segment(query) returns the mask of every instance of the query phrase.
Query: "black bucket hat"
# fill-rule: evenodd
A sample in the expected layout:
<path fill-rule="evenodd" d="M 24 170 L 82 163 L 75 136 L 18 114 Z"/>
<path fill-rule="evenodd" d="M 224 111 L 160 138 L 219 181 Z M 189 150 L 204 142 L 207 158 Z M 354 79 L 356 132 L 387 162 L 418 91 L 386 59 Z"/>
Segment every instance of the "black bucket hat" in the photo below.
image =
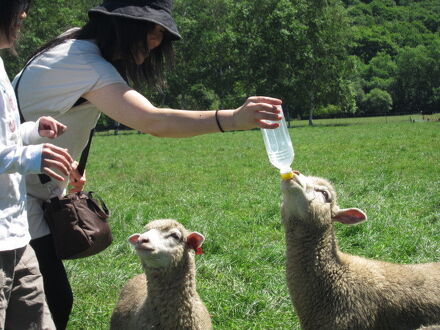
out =
<path fill-rule="evenodd" d="M 89 10 L 89 18 L 93 13 L 98 13 L 107 15 L 118 16 L 138 20 L 147 21 L 161 25 L 170 33 L 172 39 L 179 40 L 182 38 L 178 31 L 177 26 L 171 15 L 172 4 L 172 0 L 107 0 L 102 4 Z"/>

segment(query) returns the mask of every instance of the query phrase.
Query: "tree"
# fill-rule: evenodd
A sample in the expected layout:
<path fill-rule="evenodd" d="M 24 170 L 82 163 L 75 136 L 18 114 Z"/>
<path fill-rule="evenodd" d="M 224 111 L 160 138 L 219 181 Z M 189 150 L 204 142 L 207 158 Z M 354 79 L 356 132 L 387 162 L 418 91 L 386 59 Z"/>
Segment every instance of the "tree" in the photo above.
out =
<path fill-rule="evenodd" d="M 411 48 L 407 47 L 401 50 L 396 58 L 397 68 L 395 91 L 398 108 L 406 112 L 423 111 L 431 112 L 439 109 L 439 104 L 436 91 L 440 86 L 440 40 L 427 47 L 423 46 L 419 46 L 415 48 Z"/>
<path fill-rule="evenodd" d="M 349 80 L 353 72 L 354 64 L 347 51 L 350 38 L 350 29 L 345 10 L 339 1 L 327 0 L 318 1 L 298 1 L 300 10 L 298 14 L 306 28 L 303 41 L 304 45 L 302 49 L 304 51 L 296 67 L 300 85 L 301 91 L 297 90 L 300 100 L 309 113 L 309 125 L 313 125 L 313 115 L 315 110 L 329 104 L 338 105 L 343 112 L 354 112 L 355 110 L 353 86 Z"/>
<path fill-rule="evenodd" d="M 362 101 L 362 109 L 364 113 L 376 114 L 380 114 L 387 113 L 391 110 L 393 104 L 391 95 L 386 91 L 381 90 L 378 88 L 373 88 L 369 93 L 365 95 Z"/>
<path fill-rule="evenodd" d="M 353 47 L 352 45 L 351 53 L 359 57 L 366 63 L 367 63 L 380 52 L 389 54 L 393 56 L 396 55 L 398 47 L 384 27 L 380 25 L 372 25 L 374 26 L 363 27 L 359 27 L 356 29 L 355 40 Z"/>
<path fill-rule="evenodd" d="M 296 86 L 298 82 L 297 68 L 298 60 L 302 55 L 302 37 L 305 27 L 298 19 L 298 10 L 294 2 L 287 0 L 258 0 L 256 1 L 243 1 L 237 4 L 235 17 L 238 49 L 240 49 L 240 60 L 238 67 L 242 73 L 242 77 L 246 92 L 259 95 L 270 95 L 284 99 L 284 110 L 287 116 L 297 104 Z"/>
<path fill-rule="evenodd" d="M 364 68 L 365 69 L 361 72 L 361 76 L 364 81 L 364 88 L 367 93 L 373 88 L 377 88 L 388 91 L 390 93 L 395 82 L 395 78 L 397 67 L 391 56 L 388 54 L 380 52 L 374 57 L 370 61 L 367 66 L 366 64 Z"/>
<path fill-rule="evenodd" d="M 191 85 L 200 84 L 219 97 L 222 106 L 232 106 L 242 101 L 249 95 L 271 95 L 283 99 L 287 114 L 310 112 L 329 104 L 334 104 L 344 111 L 351 111 L 355 110 L 354 97 L 349 79 L 352 67 L 352 60 L 347 55 L 346 46 L 349 39 L 349 28 L 344 8 L 335 0 L 322 2 L 321 10 L 316 10 L 315 5 L 303 0 L 269 0 L 237 1 L 227 0 L 201 1 L 188 0 L 177 3 L 176 11 L 185 41 L 178 48 L 179 55 L 175 73 L 170 78 L 170 90 L 172 95 L 188 94 L 177 99 L 172 96 L 168 100 L 188 100 L 188 95 L 195 92 Z"/>
<path fill-rule="evenodd" d="M 34 1 L 28 13 L 28 17 L 24 22 L 23 32 L 19 41 L 19 45 L 18 49 L 19 57 L 14 57 L 10 55 L 6 55 L 7 69 L 9 76 L 12 77 L 18 73 L 24 65 L 28 56 L 41 46 L 46 42 L 72 27 L 81 26 L 85 23 L 87 15 L 87 10 L 97 4 L 96 0 L 41 0 Z"/>
<path fill-rule="evenodd" d="M 209 91 L 210 97 L 220 100 L 220 108 L 229 107 L 229 100 L 239 73 L 236 69 L 236 63 L 242 59 L 239 52 L 235 46 L 235 33 L 233 29 L 232 18 L 234 4 L 232 0 L 186 0 L 175 2 L 175 17 L 180 30 L 184 38 L 181 42 L 176 43 L 176 50 L 177 54 L 175 70 L 169 76 L 169 89 L 167 93 L 167 102 L 181 108 L 186 104 L 181 104 L 182 101 L 191 99 L 196 100 L 201 90 Z M 201 108 L 203 104 L 198 104 L 196 108 Z M 199 86 L 193 89 L 195 85 Z"/>
<path fill-rule="evenodd" d="M 291 117 L 308 116 L 311 126 L 315 115 L 329 116 L 356 111 L 358 105 L 365 112 L 363 100 L 380 97 L 376 92 L 365 98 L 375 88 L 392 96 L 393 110 L 398 112 L 433 111 L 439 108 L 440 8 L 438 0 L 415 1 L 411 0 L 363 0 L 174 0 L 174 15 L 184 40 L 175 43 L 177 54 L 175 71 L 168 73 L 168 88 L 162 92 L 146 88 L 142 91 L 154 104 L 179 108 L 233 108 L 252 95 L 270 95 L 283 99 L 286 115 Z M 72 27 L 83 25 L 87 17 L 87 10 L 101 2 L 100 0 L 40 0 L 34 2 L 25 25 L 19 49 L 20 57 L 16 58 L 3 54 L 9 76 L 13 77 L 23 66 L 28 55 L 50 39 Z"/>
<path fill-rule="evenodd" d="M 437 91 L 440 79 L 438 75 L 438 55 L 437 46 L 440 41 L 439 29 L 440 23 L 440 9 L 439 2 L 435 0 L 418 1 L 408 0 L 395 1 L 383 0 L 374 0 L 367 4 L 359 3 L 349 7 L 348 11 L 354 22 L 355 42 L 350 52 L 366 64 L 366 68 L 360 71 L 360 77 L 355 78 L 357 85 L 362 87 L 362 91 L 356 94 L 361 97 L 362 93 L 368 93 L 375 88 L 388 91 L 392 96 L 395 112 L 411 112 L 424 110 L 433 111 L 438 108 Z M 362 106 L 362 102 L 358 103 Z"/>

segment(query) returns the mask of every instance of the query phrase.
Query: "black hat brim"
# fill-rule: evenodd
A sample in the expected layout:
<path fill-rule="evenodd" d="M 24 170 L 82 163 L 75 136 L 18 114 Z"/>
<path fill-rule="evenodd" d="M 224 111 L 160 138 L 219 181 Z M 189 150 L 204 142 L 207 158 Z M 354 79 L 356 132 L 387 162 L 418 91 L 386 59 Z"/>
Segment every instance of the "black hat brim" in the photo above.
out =
<path fill-rule="evenodd" d="M 89 10 L 89 18 L 92 14 L 97 13 L 111 16 L 115 16 L 122 17 L 137 20 L 150 22 L 158 24 L 165 28 L 169 33 L 172 40 L 178 40 L 182 39 L 182 38 L 178 31 L 177 26 L 174 20 L 171 16 L 169 12 L 163 9 L 148 7 L 150 6 L 143 6 L 141 7 L 132 5 L 128 6 L 119 7 L 115 7 L 111 5 L 104 4 Z"/>

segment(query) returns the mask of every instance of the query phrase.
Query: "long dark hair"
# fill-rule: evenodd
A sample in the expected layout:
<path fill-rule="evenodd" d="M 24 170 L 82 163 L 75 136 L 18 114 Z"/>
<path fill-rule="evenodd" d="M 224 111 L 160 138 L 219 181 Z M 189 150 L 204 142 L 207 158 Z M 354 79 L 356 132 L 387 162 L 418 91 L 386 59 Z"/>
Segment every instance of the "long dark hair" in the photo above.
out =
<path fill-rule="evenodd" d="M 164 69 L 171 67 L 174 63 L 174 50 L 172 46 L 172 39 L 165 32 L 163 42 L 157 47 L 151 51 L 148 50 L 147 39 L 147 33 L 154 29 L 155 23 L 127 18 L 97 13 L 92 13 L 88 23 L 80 29 L 62 35 L 48 42 L 31 55 L 30 58 L 40 54 L 70 39 L 91 40 L 95 40 L 101 52 L 102 56 L 116 68 L 121 75 L 128 83 L 132 83 L 136 87 L 141 87 L 145 82 L 159 90 L 165 86 Z M 143 64 L 137 66 L 135 58 L 139 51 L 147 55 Z"/>
<path fill-rule="evenodd" d="M 14 26 L 16 25 L 20 15 L 24 12 L 28 12 L 30 5 L 32 0 L 0 0 L 0 30 L 6 37 L 9 43 L 11 40 L 12 36 L 11 34 Z M 14 54 L 16 54 L 14 44 L 9 50 Z"/>

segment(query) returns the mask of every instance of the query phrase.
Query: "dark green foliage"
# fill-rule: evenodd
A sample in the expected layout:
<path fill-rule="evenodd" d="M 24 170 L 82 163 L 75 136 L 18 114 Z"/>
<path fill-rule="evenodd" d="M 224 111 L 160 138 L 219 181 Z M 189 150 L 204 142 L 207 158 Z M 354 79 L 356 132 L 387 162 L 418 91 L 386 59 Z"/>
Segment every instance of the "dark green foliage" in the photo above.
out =
<path fill-rule="evenodd" d="M 361 108 L 362 106 L 363 113 L 382 114 L 389 112 L 392 106 L 392 99 L 389 93 L 378 88 L 373 88 L 369 93 L 365 95 L 362 101 Z"/>
<path fill-rule="evenodd" d="M 316 0 L 174 0 L 174 15 L 184 39 L 176 43 L 177 56 L 175 69 L 168 73 L 168 88 L 161 93 L 146 87 L 141 90 L 154 104 L 173 108 L 196 109 L 237 108 L 250 95 L 268 95 L 281 98 L 288 116 L 292 118 L 308 118 L 335 116 L 360 112 L 368 114 L 377 112 L 366 106 L 365 97 L 375 88 L 387 93 L 392 97 L 390 113 L 432 112 L 439 109 L 440 77 L 440 4 L 439 0 L 409 1 L 376 0 L 370 1 L 348 0 Z M 86 21 L 88 8 L 98 4 L 101 0 L 35 0 L 25 24 L 19 50 L 19 58 L 14 58 L 3 51 L 7 70 L 11 78 L 20 70 L 29 54 L 51 38 L 74 26 L 80 26 Z M 99 125 L 113 125 L 111 120 L 103 116 Z"/>
<path fill-rule="evenodd" d="M 367 3 L 358 3 L 348 7 L 348 12 L 354 22 L 355 36 L 355 41 L 350 51 L 359 58 L 366 65 L 359 71 L 360 77 L 356 80 L 361 89 L 357 91 L 357 100 L 363 99 L 361 94 L 369 93 L 371 89 L 378 88 L 387 91 L 392 97 L 393 103 L 392 111 L 396 113 L 411 113 L 423 111 L 428 112 L 438 111 L 440 105 L 437 92 L 440 87 L 439 60 L 439 50 L 440 2 L 435 0 L 419 1 L 403 1 L 375 0 Z M 361 107 L 365 104 L 357 102 Z"/>
<path fill-rule="evenodd" d="M 408 112 L 421 111 L 434 112 L 439 110 L 440 104 L 438 97 L 438 92 L 440 85 L 440 40 L 438 40 L 427 47 L 423 46 L 419 46 L 415 48 L 403 48 L 396 58 L 397 68 L 395 92 L 399 108 Z"/>
<path fill-rule="evenodd" d="M 29 55 L 44 43 L 62 33 L 68 29 L 75 27 L 82 26 L 87 16 L 87 9 L 99 3 L 99 0 L 77 0 L 73 1 L 63 0 L 34 0 L 29 12 L 28 17 L 24 22 L 22 37 L 19 41 L 19 45 L 18 49 L 19 57 L 15 58 L 9 55 L 5 56 L 6 67 L 7 71 L 11 77 L 18 73 L 26 61 Z"/>

